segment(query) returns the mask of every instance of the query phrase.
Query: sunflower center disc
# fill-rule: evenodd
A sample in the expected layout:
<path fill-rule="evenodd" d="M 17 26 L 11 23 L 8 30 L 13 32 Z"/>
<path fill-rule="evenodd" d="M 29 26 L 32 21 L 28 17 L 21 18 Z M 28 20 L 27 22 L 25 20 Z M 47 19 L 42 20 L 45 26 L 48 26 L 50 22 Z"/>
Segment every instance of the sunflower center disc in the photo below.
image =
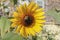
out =
<path fill-rule="evenodd" d="M 30 16 L 25 16 L 24 21 L 24 25 L 26 26 L 30 26 L 33 22 L 33 18 Z"/>

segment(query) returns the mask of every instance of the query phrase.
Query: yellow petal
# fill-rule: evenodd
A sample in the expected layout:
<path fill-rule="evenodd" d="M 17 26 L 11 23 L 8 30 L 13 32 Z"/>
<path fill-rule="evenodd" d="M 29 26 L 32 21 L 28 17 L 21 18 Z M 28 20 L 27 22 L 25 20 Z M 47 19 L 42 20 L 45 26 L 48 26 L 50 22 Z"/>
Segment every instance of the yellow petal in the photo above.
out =
<path fill-rule="evenodd" d="M 19 25 L 16 30 L 16 33 L 20 32 L 20 31 L 22 27 L 23 26 Z"/>
<path fill-rule="evenodd" d="M 18 17 L 18 13 L 16 12 L 14 12 L 13 15 L 13 17 Z"/>
<path fill-rule="evenodd" d="M 20 33 L 23 37 L 24 35 L 24 27 L 22 27 L 20 31 Z"/>
<path fill-rule="evenodd" d="M 38 33 L 43 29 L 40 27 L 36 27 L 32 29 L 36 30 L 34 31 Z"/>
<path fill-rule="evenodd" d="M 14 22 L 19 21 L 16 19 L 12 19 L 9 21 Z"/>
<path fill-rule="evenodd" d="M 25 28 L 24 32 L 25 30 L 24 34 L 25 32 L 25 37 L 28 37 L 29 33 L 30 35 L 28 28 L 27 27 L 23 27 Z"/>
<path fill-rule="evenodd" d="M 20 7 L 16 7 L 17 11 L 20 12 Z"/>
<path fill-rule="evenodd" d="M 29 36 L 30 34 L 29 29 L 30 28 L 26 27 L 26 31 Z"/>
<path fill-rule="evenodd" d="M 45 23 L 47 21 L 43 20 L 35 20 L 36 23 Z"/>
<path fill-rule="evenodd" d="M 43 12 L 45 10 L 42 8 L 38 9 L 34 12 L 36 13 Z"/>
<path fill-rule="evenodd" d="M 33 28 L 29 28 L 29 31 L 31 35 L 35 36 L 35 30 L 34 32 Z"/>
<path fill-rule="evenodd" d="M 26 29 L 23 25 L 20 31 L 20 33 L 23 37 L 27 37 L 28 35 L 26 31 Z"/>
<path fill-rule="evenodd" d="M 44 24 L 39 24 L 41 28 L 42 26 L 43 28 Z"/>
<path fill-rule="evenodd" d="M 23 6 L 23 11 L 25 15 L 27 12 L 27 7 L 26 2 Z"/>
<path fill-rule="evenodd" d="M 23 5 L 25 9 L 27 7 L 26 3 Z"/>
<path fill-rule="evenodd" d="M 11 27 L 15 27 L 18 26 L 14 23 L 12 23 Z"/>
<path fill-rule="evenodd" d="M 41 26 L 45 25 L 43 23 L 45 22 L 37 22 L 36 20 L 35 25 L 43 27 Z"/>
<path fill-rule="evenodd" d="M 31 11 L 32 7 L 36 4 L 33 2 L 32 2 L 28 5 L 28 9 L 30 9 Z"/>
<path fill-rule="evenodd" d="M 35 17 L 35 20 L 40 20 L 45 18 L 45 16 L 39 16 Z"/>
<path fill-rule="evenodd" d="M 38 26 L 37 22 L 33 28 L 35 31 L 36 32 L 40 32 L 42 29 L 40 26 L 39 24 Z"/>
<path fill-rule="evenodd" d="M 32 9 L 32 11 L 34 11 L 39 7 L 36 3 L 35 5 Z"/>
<path fill-rule="evenodd" d="M 35 17 L 42 16 L 46 13 L 42 12 L 38 12 L 40 13 L 35 13 L 34 15 Z"/>
<path fill-rule="evenodd" d="M 24 13 L 23 10 L 22 6 L 23 7 L 21 4 L 20 7 L 16 7 L 17 10 L 20 15 L 20 13 L 23 14 Z"/>

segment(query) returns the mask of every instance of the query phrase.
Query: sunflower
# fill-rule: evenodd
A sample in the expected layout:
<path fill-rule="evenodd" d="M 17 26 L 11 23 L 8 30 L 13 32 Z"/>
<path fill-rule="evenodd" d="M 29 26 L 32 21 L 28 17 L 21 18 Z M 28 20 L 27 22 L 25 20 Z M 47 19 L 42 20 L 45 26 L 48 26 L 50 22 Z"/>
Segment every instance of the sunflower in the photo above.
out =
<path fill-rule="evenodd" d="M 36 34 L 37 33 L 41 31 L 42 29 L 41 25 L 42 27 L 44 24 L 43 23 L 45 22 L 44 18 L 45 18 L 44 14 L 45 14 L 42 7 L 41 9 L 36 3 L 32 2 L 31 3 L 27 5 L 26 3 L 22 5 L 21 5 L 18 7 L 16 7 L 16 11 L 12 13 L 14 14 L 12 15 L 13 17 L 11 20 L 12 24 L 10 25 L 15 28 L 16 28 L 16 33 L 18 33 L 23 36 L 26 37 L 29 35 L 35 36 Z"/>

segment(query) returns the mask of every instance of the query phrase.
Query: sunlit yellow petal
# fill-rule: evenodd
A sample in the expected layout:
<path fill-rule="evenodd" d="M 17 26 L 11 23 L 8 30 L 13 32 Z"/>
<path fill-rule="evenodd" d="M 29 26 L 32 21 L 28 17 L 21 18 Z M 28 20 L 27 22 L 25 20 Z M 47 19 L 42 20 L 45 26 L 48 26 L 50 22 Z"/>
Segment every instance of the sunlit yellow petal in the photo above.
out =
<path fill-rule="evenodd" d="M 16 30 L 17 33 L 21 31 L 20 30 L 22 27 L 23 26 L 19 25 Z"/>
<path fill-rule="evenodd" d="M 40 27 L 35 27 L 33 28 L 35 32 L 39 32 L 43 29 Z"/>
<path fill-rule="evenodd" d="M 37 32 L 39 32 L 43 29 L 36 23 L 34 27 L 32 28 Z"/>
<path fill-rule="evenodd" d="M 28 5 L 28 9 L 31 10 L 32 8 L 35 4 L 36 3 L 32 2 Z"/>
<path fill-rule="evenodd" d="M 39 16 L 35 17 L 36 20 L 40 20 L 45 18 L 45 16 Z"/>
<path fill-rule="evenodd" d="M 30 36 L 29 28 L 26 27 L 26 31 L 28 35 L 29 34 Z"/>
<path fill-rule="evenodd" d="M 43 12 L 44 9 L 42 8 L 38 9 L 34 12 L 36 13 Z"/>
<path fill-rule="evenodd" d="M 18 17 L 18 13 L 16 12 L 14 12 L 13 15 L 13 17 Z"/>
<path fill-rule="evenodd" d="M 40 7 L 36 4 L 32 9 L 32 11 L 34 11 L 38 8 Z"/>
<path fill-rule="evenodd" d="M 20 33 L 23 37 L 24 35 L 24 27 L 22 27 L 20 31 Z"/>
<path fill-rule="evenodd" d="M 44 20 L 34 20 L 38 23 L 43 23 L 47 21 Z"/>
<path fill-rule="evenodd" d="M 11 27 L 15 27 L 18 26 L 14 23 L 12 23 Z"/>
<path fill-rule="evenodd" d="M 23 10 L 22 6 L 23 7 L 21 4 L 20 7 L 16 7 L 17 10 L 20 15 L 20 13 L 23 14 L 24 13 Z"/>
<path fill-rule="evenodd" d="M 29 28 L 29 30 L 30 34 L 34 36 L 35 34 L 34 30 L 31 28 Z"/>
<path fill-rule="evenodd" d="M 12 19 L 9 21 L 14 22 L 19 21 L 16 19 Z"/>
<path fill-rule="evenodd" d="M 33 15 L 36 17 L 38 16 L 42 16 L 46 13 L 42 12 L 40 12 Z"/>

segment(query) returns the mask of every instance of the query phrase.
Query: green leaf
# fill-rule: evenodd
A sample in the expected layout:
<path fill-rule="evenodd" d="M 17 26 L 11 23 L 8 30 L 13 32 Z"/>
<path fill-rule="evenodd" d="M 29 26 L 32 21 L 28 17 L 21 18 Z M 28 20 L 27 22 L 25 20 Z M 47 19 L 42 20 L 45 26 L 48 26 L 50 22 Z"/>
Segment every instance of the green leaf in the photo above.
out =
<path fill-rule="evenodd" d="M 16 3 L 17 5 L 17 0 L 13 0 L 15 6 Z"/>
<path fill-rule="evenodd" d="M 20 35 L 17 34 L 12 32 L 10 32 L 5 35 L 3 40 L 22 40 Z"/>
<path fill-rule="evenodd" d="M 0 20 L 0 24 L 1 32 L 1 36 L 3 37 L 8 29 L 10 28 L 10 22 L 7 18 L 2 16 Z"/>
<path fill-rule="evenodd" d="M 0 40 L 2 40 L 1 36 L 0 35 Z"/>
<path fill-rule="evenodd" d="M 60 12 L 58 12 L 54 9 L 50 9 L 52 10 L 48 10 L 46 13 L 51 16 L 58 22 L 60 23 Z"/>
<path fill-rule="evenodd" d="M 33 40 L 37 40 L 37 36 L 33 36 L 32 39 Z"/>
<path fill-rule="evenodd" d="M 10 0 L 12 4 L 13 3 L 15 6 L 17 4 L 17 0 Z"/>

